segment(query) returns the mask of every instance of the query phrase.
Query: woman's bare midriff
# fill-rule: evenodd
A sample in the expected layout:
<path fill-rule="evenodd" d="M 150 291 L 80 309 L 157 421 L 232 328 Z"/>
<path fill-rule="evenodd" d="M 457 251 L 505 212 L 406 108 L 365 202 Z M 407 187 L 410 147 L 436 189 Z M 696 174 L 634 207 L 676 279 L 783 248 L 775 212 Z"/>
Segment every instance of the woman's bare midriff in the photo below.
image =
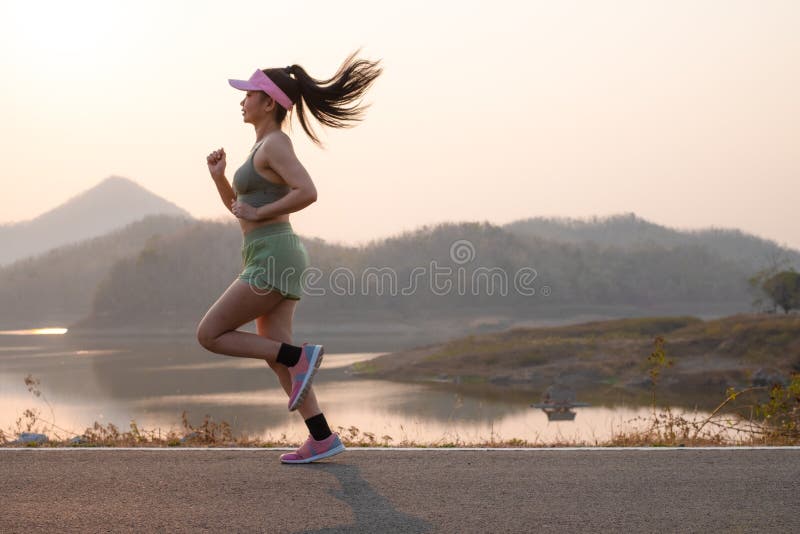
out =
<path fill-rule="evenodd" d="M 242 219 L 238 219 L 243 235 L 251 231 L 256 228 L 264 226 L 278 222 L 289 222 L 289 214 L 284 214 L 272 218 L 255 221 L 246 220 Z"/>

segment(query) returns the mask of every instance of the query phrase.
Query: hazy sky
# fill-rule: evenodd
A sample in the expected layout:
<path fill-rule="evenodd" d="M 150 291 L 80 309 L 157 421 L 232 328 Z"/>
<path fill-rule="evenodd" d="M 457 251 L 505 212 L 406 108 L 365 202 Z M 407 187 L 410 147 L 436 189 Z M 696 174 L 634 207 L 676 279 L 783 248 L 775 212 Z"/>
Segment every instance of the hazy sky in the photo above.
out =
<path fill-rule="evenodd" d="M 295 117 L 291 134 L 298 154 L 318 187 L 318 202 L 291 216 L 297 232 L 351 244 L 446 220 L 504 223 L 533 215 L 583 217 L 628 212 L 676 228 L 735 227 L 800 249 L 798 205 L 800 174 L 800 4 L 797 0 L 540 1 L 430 2 L 230 1 L 224 2 L 2 1 L 0 133 L 3 203 L 0 222 L 32 218 L 111 175 L 126 176 L 202 218 L 226 216 L 204 161 L 213 148 L 226 148 L 229 180 L 256 139 L 251 125 L 242 123 L 239 103 L 243 94 L 227 85 L 227 78 L 247 78 L 255 69 L 301 63 L 315 78 L 329 78 L 347 55 L 362 45 L 364 58 L 381 59 L 385 71 L 365 100 L 372 104 L 363 123 L 351 130 L 319 130 L 328 147 L 322 151 L 309 141 Z"/>

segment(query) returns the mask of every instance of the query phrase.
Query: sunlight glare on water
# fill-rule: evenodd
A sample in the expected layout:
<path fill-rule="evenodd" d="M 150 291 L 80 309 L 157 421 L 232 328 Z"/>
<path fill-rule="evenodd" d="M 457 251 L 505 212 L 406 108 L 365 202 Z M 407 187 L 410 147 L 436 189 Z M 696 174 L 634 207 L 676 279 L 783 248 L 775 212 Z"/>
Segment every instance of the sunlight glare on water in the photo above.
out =
<path fill-rule="evenodd" d="M 0 330 L 0 335 L 62 335 L 67 333 L 68 329 L 67 328 L 53 327 L 48 328 L 25 329 L 19 330 Z"/>

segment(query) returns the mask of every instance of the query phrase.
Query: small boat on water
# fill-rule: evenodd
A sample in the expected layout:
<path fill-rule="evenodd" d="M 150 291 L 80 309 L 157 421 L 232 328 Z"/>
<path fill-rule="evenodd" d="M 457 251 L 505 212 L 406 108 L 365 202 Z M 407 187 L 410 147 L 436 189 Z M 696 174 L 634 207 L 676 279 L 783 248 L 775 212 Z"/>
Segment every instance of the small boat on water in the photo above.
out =
<path fill-rule="evenodd" d="M 558 385 L 554 385 L 547 388 L 542 397 L 542 402 L 531 404 L 531 407 L 542 409 L 547 415 L 549 421 L 570 421 L 575 419 L 576 413 L 571 409 L 575 407 L 585 407 L 591 405 L 584 402 L 577 402 L 575 399 L 575 392 L 566 386 Z"/>

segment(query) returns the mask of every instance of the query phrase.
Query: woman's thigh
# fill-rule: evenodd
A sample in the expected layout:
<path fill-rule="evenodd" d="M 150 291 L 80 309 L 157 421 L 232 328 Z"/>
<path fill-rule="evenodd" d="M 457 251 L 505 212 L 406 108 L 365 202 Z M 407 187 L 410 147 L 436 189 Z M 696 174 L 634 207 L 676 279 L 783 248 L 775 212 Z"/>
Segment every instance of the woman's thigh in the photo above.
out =
<path fill-rule="evenodd" d="M 209 309 L 199 324 L 197 330 L 198 338 L 214 338 L 228 331 L 234 330 L 262 316 L 270 313 L 284 298 L 281 294 L 275 291 L 264 292 L 260 290 L 254 291 L 247 282 L 240 279 L 235 279 L 226 290 Z"/>
<path fill-rule="evenodd" d="M 261 316 L 256 319 L 257 333 L 262 336 L 289 344 L 292 344 L 292 324 L 294 312 L 299 301 L 290 299 L 284 298 L 267 314 Z"/>

